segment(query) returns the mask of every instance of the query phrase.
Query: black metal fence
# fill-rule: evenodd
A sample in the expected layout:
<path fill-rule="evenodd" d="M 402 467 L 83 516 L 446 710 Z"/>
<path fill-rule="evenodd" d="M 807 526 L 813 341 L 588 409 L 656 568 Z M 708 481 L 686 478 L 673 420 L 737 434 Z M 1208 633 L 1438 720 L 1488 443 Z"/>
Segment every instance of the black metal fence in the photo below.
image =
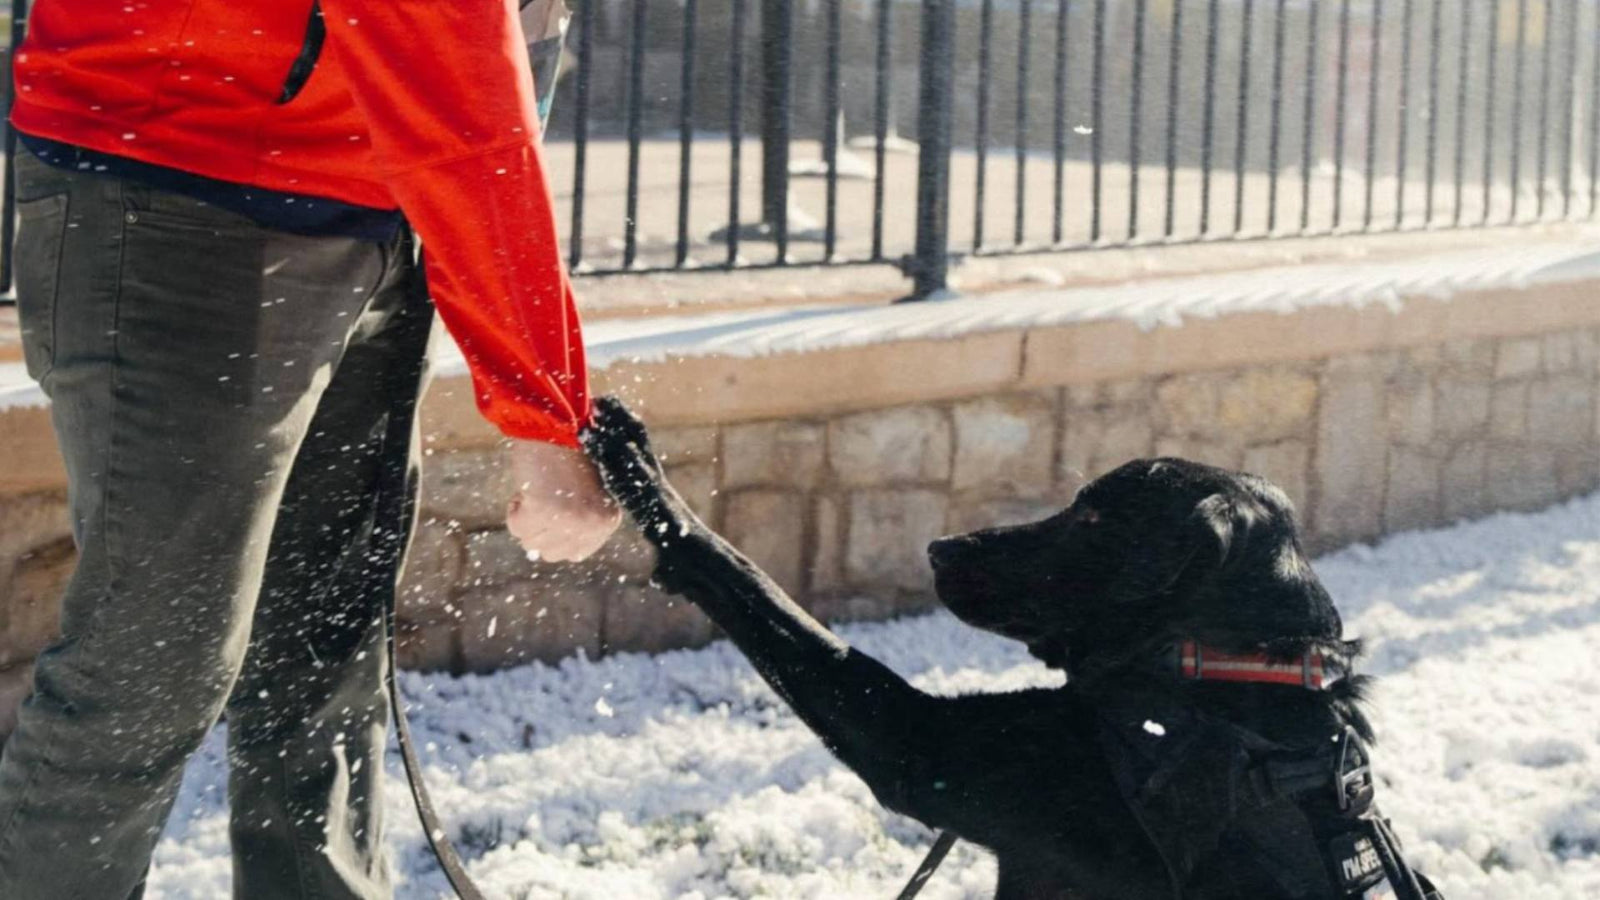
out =
<path fill-rule="evenodd" d="M 576 14 L 546 147 L 570 267 L 580 275 L 857 264 L 899 266 L 920 298 L 943 290 L 952 258 L 1147 245 L 1511 225 L 1595 217 L 1600 195 L 1600 1 L 1576 0 L 572 0 Z"/>
<path fill-rule="evenodd" d="M 1594 216 L 1600 170 L 1600 25 L 1594 0 L 813 0 L 800 9 L 786 0 L 586 0 L 577 17 L 571 99 L 558 100 L 550 146 L 572 146 L 568 260 L 577 272 L 596 273 L 865 263 L 900 265 L 921 297 L 942 289 L 951 256 L 1031 253 L 1137 245 L 1510 225 Z M 620 245 L 606 241 L 593 198 L 610 189 L 595 173 L 600 154 L 626 167 Z M 651 232 L 651 155 L 676 153 L 674 224 Z M 648 137 L 640 123 L 676 101 L 675 145 Z M 914 167 L 896 133 L 897 109 L 915 110 Z M 673 42 L 647 24 L 664 6 L 682 17 Z M 603 97 L 599 86 L 617 84 L 606 63 L 628 71 L 622 90 Z M 869 125 L 848 142 L 847 109 Z M 675 65 L 679 77 L 674 95 L 659 75 Z M 816 148 L 815 164 L 793 161 L 802 148 Z M 753 142 L 760 154 L 759 169 L 744 163 Z M 759 142 L 744 134 L 754 111 Z"/>

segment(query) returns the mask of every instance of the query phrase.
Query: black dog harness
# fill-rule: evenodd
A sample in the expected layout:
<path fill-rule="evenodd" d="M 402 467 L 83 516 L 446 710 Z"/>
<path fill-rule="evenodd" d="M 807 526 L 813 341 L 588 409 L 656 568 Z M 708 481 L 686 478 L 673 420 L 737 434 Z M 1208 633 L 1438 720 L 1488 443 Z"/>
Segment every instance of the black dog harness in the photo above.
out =
<path fill-rule="evenodd" d="M 1436 887 L 1406 864 L 1397 837 L 1374 803 L 1375 787 L 1367 749 L 1352 728 L 1346 727 L 1314 746 L 1287 747 L 1227 720 L 1206 715 L 1164 693 L 1116 695 L 1102 700 L 1098 740 L 1127 808 L 1138 822 L 1167 869 L 1174 900 L 1234 900 L 1245 897 L 1282 897 L 1300 900 L 1443 900 Z M 1187 641 L 1174 648 L 1173 670 L 1184 679 L 1293 683 L 1316 691 L 1335 678 L 1315 651 L 1291 661 L 1217 653 Z M 946 831 L 898 898 L 911 900 L 928 880 L 954 840 Z"/>

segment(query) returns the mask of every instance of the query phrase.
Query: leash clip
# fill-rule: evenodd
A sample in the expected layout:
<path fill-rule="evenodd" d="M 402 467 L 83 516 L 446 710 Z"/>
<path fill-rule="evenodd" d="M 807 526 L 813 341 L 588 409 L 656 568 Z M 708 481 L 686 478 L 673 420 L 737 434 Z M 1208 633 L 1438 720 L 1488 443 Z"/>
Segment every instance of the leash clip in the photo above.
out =
<path fill-rule="evenodd" d="M 1365 810 L 1370 804 L 1375 793 L 1375 788 L 1369 758 L 1362 749 L 1358 738 L 1353 729 L 1347 725 L 1339 736 L 1335 760 L 1334 785 L 1338 809 L 1342 813 L 1349 813 L 1354 809 L 1358 812 Z M 1358 755 L 1359 762 L 1352 755 L 1352 747 Z"/>

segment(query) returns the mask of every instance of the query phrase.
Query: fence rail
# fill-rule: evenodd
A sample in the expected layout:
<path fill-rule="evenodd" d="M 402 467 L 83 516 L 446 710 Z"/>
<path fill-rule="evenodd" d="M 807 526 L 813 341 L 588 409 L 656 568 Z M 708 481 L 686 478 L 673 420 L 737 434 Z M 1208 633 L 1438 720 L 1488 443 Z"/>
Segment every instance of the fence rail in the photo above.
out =
<path fill-rule="evenodd" d="M 546 144 L 570 268 L 579 275 L 849 265 L 898 265 L 918 299 L 944 290 L 951 259 L 1116 247 L 1499 226 L 1593 218 L 1600 207 L 1600 11 L 1595 0 L 857 0 L 574 0 L 576 18 Z"/>

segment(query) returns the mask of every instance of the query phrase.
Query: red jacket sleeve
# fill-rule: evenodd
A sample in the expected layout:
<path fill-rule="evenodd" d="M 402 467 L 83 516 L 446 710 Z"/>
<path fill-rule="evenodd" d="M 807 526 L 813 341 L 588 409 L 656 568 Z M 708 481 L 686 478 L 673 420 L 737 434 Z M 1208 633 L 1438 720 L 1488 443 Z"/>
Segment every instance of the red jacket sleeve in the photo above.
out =
<path fill-rule="evenodd" d="M 533 80 L 514 0 L 322 0 L 327 32 L 325 51 L 335 54 L 365 119 L 381 173 L 426 248 L 430 290 L 441 317 L 469 364 L 479 410 L 508 436 L 577 446 L 576 433 L 589 417 L 587 377 L 579 319 L 558 244 L 551 195 L 541 160 Z"/>

